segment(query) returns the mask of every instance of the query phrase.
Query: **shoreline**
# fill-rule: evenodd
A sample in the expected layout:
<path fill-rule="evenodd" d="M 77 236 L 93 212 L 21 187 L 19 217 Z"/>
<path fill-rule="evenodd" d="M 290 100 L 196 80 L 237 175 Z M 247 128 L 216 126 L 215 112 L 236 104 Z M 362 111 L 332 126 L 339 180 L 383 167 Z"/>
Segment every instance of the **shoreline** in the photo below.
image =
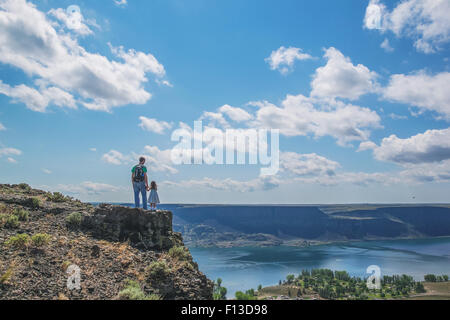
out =
<path fill-rule="evenodd" d="M 299 239 L 298 241 L 307 241 L 308 245 L 304 246 L 300 245 L 295 245 L 283 243 L 278 245 L 260 245 L 256 244 L 252 245 L 240 245 L 218 246 L 216 245 L 206 246 L 190 245 L 189 243 L 185 243 L 186 246 L 190 248 L 201 249 L 206 249 L 211 248 L 220 249 L 243 248 L 259 248 L 280 247 L 303 248 L 323 246 L 330 245 L 346 245 L 354 243 L 371 242 L 394 241 L 402 241 L 425 240 L 450 239 L 450 236 L 440 236 L 438 237 L 424 237 L 410 238 L 412 237 L 404 238 L 392 238 L 372 239 L 350 240 L 323 241 L 312 241 Z"/>

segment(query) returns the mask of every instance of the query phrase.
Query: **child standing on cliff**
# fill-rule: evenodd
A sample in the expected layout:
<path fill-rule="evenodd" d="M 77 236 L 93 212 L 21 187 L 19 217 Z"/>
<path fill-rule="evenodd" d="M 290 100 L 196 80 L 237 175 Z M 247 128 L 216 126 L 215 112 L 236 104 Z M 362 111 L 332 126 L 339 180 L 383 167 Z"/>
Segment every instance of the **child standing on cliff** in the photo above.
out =
<path fill-rule="evenodd" d="M 152 181 L 150 187 L 150 193 L 148 201 L 150 204 L 150 210 L 152 211 L 156 211 L 156 205 L 160 203 L 159 197 L 157 191 L 157 185 L 155 181 Z"/>

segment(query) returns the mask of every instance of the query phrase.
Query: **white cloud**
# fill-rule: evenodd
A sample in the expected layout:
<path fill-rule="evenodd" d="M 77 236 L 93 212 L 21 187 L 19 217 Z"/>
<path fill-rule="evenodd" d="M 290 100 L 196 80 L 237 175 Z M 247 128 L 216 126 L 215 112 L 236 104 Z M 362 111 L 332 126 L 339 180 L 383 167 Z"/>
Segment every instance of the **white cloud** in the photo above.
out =
<path fill-rule="evenodd" d="M 187 186 L 195 188 L 201 188 L 217 190 L 223 191 L 246 192 L 264 191 L 271 190 L 279 186 L 280 182 L 276 177 L 270 176 L 264 177 L 259 177 L 255 179 L 247 181 L 240 181 L 228 178 L 226 179 L 214 179 L 206 177 L 200 180 L 185 180 L 178 182 L 168 181 L 164 181 L 162 184 L 169 186 L 181 187 L 183 188 Z"/>
<path fill-rule="evenodd" d="M 384 49 L 387 52 L 393 52 L 394 50 L 394 48 L 392 48 L 388 39 L 386 37 L 382 43 L 381 43 L 380 47 Z"/>
<path fill-rule="evenodd" d="M 310 55 L 302 52 L 302 49 L 293 47 L 286 48 L 282 46 L 274 52 L 273 50 L 269 58 L 264 59 L 270 66 L 271 70 L 278 70 L 281 74 L 286 74 L 293 69 L 294 64 L 296 60 L 306 60 L 314 58 Z"/>
<path fill-rule="evenodd" d="M 9 96 L 16 102 L 22 102 L 31 110 L 38 112 L 45 112 L 48 105 L 52 104 L 61 107 L 66 107 L 74 109 L 77 108 L 75 100 L 71 94 L 64 91 L 59 88 L 55 87 L 44 88 L 40 90 L 23 85 L 24 84 L 13 87 L 3 83 L 0 79 L 0 93 Z"/>
<path fill-rule="evenodd" d="M 252 119 L 254 117 L 250 113 L 241 108 L 235 107 L 226 104 L 221 107 L 217 109 L 217 112 L 213 112 L 205 111 L 202 115 L 199 120 L 204 121 L 205 119 L 208 123 L 208 126 L 213 127 L 232 128 L 231 124 L 225 119 L 227 118 L 235 122 L 246 122 Z"/>
<path fill-rule="evenodd" d="M 6 131 L 6 127 L 1 123 L 0 124 L 0 131 Z"/>
<path fill-rule="evenodd" d="M 157 84 L 169 87 L 173 88 L 171 87 L 173 87 L 172 82 L 171 84 L 168 80 L 164 80 L 156 79 L 156 82 Z"/>
<path fill-rule="evenodd" d="M 411 164 L 405 165 L 405 170 L 401 171 L 398 175 L 404 180 L 409 181 L 412 183 L 446 182 L 450 182 L 450 160 L 446 160 L 436 163 L 431 163 Z"/>
<path fill-rule="evenodd" d="M 383 90 L 383 97 L 389 100 L 403 103 L 418 107 L 423 110 L 427 110 L 434 111 L 446 118 L 450 121 L 450 89 L 449 91 L 450 76 L 450 72 L 443 72 L 433 75 L 428 74 L 424 71 L 420 71 L 409 75 L 399 74 L 392 75 L 388 85 Z"/>
<path fill-rule="evenodd" d="M 280 162 L 282 171 L 297 176 L 312 176 L 326 175 L 331 176 L 335 175 L 335 170 L 340 167 L 340 164 L 336 162 L 323 157 L 316 154 L 300 154 L 293 152 L 282 152 L 280 156 Z"/>
<path fill-rule="evenodd" d="M 171 157 L 172 149 L 162 150 L 155 146 L 145 146 L 143 152 L 140 153 L 132 152 L 129 154 L 124 154 L 116 150 L 112 150 L 102 156 L 102 160 L 107 163 L 114 165 L 130 165 L 137 164 L 139 158 L 142 156 L 146 158 L 146 165 L 150 173 L 151 172 L 164 172 L 172 174 L 175 174 L 179 171 L 173 167 Z"/>
<path fill-rule="evenodd" d="M 48 170 L 50 169 L 42 168 L 42 172 L 44 172 L 46 174 L 52 174 L 52 171 Z"/>
<path fill-rule="evenodd" d="M 30 109 L 43 112 L 51 103 L 74 107 L 73 96 L 77 97 L 77 103 L 93 110 L 109 111 L 113 108 L 130 104 L 144 104 L 151 98 L 151 94 L 144 88 L 149 73 L 162 78 L 165 74 L 164 68 L 153 55 L 133 50 L 126 51 L 121 47 L 109 47 L 118 60 L 110 60 L 104 56 L 86 51 L 69 33 L 56 30 L 53 22 L 42 12 L 36 9 L 34 5 L 24 0 L 1 0 L 0 5 L 0 27 L 2 31 L 0 35 L 0 62 L 11 65 L 20 69 L 35 80 L 39 88 L 31 88 L 24 85 L 13 87 L 2 83 L 2 93 L 11 96 L 19 101 L 25 102 Z"/>
<path fill-rule="evenodd" d="M 117 6 L 121 7 L 125 7 L 127 4 L 127 0 L 114 0 L 114 2 Z"/>
<path fill-rule="evenodd" d="M 18 161 L 11 157 L 8 157 L 7 160 L 9 163 L 16 164 L 17 162 Z"/>
<path fill-rule="evenodd" d="M 400 164 L 410 164 L 433 163 L 450 159 L 450 128 L 446 129 L 440 130 L 429 130 L 424 133 L 416 135 L 406 139 L 398 138 L 395 134 L 382 140 L 381 145 L 373 148 L 374 155 L 377 160 L 394 162 Z"/>
<path fill-rule="evenodd" d="M 361 142 L 357 151 L 358 152 L 360 152 L 368 150 L 372 150 L 377 148 L 377 146 L 374 142 L 370 141 L 363 141 L 365 142 Z"/>
<path fill-rule="evenodd" d="M 331 136 L 335 138 L 340 145 L 346 145 L 350 142 L 367 140 L 370 134 L 369 129 L 380 127 L 380 118 L 376 112 L 369 109 L 341 102 L 337 102 L 330 104 L 323 101 L 301 95 L 294 96 L 288 95 L 285 100 L 281 103 L 281 107 L 265 102 L 259 102 L 259 109 L 256 113 L 256 119 L 253 124 L 259 127 L 279 129 L 281 134 L 288 136 L 304 136 L 312 134 L 316 137 Z"/>
<path fill-rule="evenodd" d="M 53 16 L 58 20 L 63 23 L 63 26 L 72 31 L 78 34 L 83 36 L 93 34 L 93 32 L 86 23 L 86 22 L 78 7 L 76 6 L 71 6 L 67 9 L 60 8 L 56 9 L 52 9 L 47 13 L 52 16 Z"/>
<path fill-rule="evenodd" d="M 252 117 L 248 112 L 241 108 L 233 107 L 227 104 L 219 108 L 219 112 L 226 115 L 232 120 L 236 122 L 241 122 L 250 120 Z"/>
<path fill-rule="evenodd" d="M 207 120 L 209 126 L 219 126 L 225 128 L 230 128 L 231 126 L 228 122 L 224 117 L 222 113 L 218 112 L 211 112 L 205 111 L 200 118 L 201 121 Z"/>
<path fill-rule="evenodd" d="M 152 172 L 164 172 L 172 174 L 178 173 L 178 170 L 173 167 L 171 157 L 172 149 L 162 150 L 155 146 L 145 146 L 144 151 L 142 155 L 146 158 L 146 162 L 150 173 Z M 136 158 L 137 160 L 137 154 L 134 154 Z"/>
<path fill-rule="evenodd" d="M 93 152 L 96 152 L 98 150 L 95 148 L 90 148 L 89 150 Z"/>
<path fill-rule="evenodd" d="M 406 37 L 411 38 L 415 41 L 414 45 L 418 51 L 426 53 L 433 53 L 440 49 L 442 45 L 448 43 L 450 39 L 450 20 L 448 17 L 450 10 L 450 2 L 447 0 L 406 0 L 402 1 L 391 11 L 387 10 L 386 6 L 378 0 L 371 0 L 366 10 L 366 15 L 364 21 L 365 28 L 370 29 L 377 29 L 382 32 L 391 31 L 399 37 Z"/>
<path fill-rule="evenodd" d="M 55 190 L 65 193 L 69 194 L 78 195 L 100 195 L 105 193 L 118 192 L 123 190 L 123 187 L 115 186 L 103 183 L 99 183 L 87 181 L 79 184 L 60 184 L 56 186 Z"/>
<path fill-rule="evenodd" d="M 0 148 L 0 157 L 14 155 L 21 155 L 22 153 L 22 151 L 14 148 L 8 148 L 4 147 L 6 148 Z"/>
<path fill-rule="evenodd" d="M 368 29 L 382 29 L 384 16 L 386 13 L 386 8 L 384 4 L 380 3 L 380 1 L 378 0 L 371 0 L 368 5 L 366 9 L 366 12 L 364 20 L 364 27 Z"/>
<path fill-rule="evenodd" d="M 118 151 L 114 150 L 112 150 L 102 156 L 102 160 L 110 164 L 117 165 L 121 165 L 125 163 L 127 163 L 131 161 L 131 158 L 128 156 L 123 155 L 123 154 Z"/>
<path fill-rule="evenodd" d="M 396 120 L 405 120 L 409 118 L 406 116 L 396 114 L 392 113 L 390 113 L 389 116 L 391 119 Z"/>
<path fill-rule="evenodd" d="M 312 88 L 311 96 L 326 98 L 347 98 L 354 101 L 363 95 L 374 91 L 377 86 L 376 80 L 377 74 L 361 64 L 353 65 L 350 59 L 346 57 L 337 49 L 331 47 L 325 51 L 324 57 L 328 60 L 326 65 L 317 69 L 311 84 Z"/>
<path fill-rule="evenodd" d="M 138 118 L 142 121 L 140 122 L 139 126 L 144 130 L 152 132 L 159 134 L 164 134 L 165 131 L 171 129 L 173 125 L 164 121 L 158 121 L 158 120 L 142 116 Z"/>

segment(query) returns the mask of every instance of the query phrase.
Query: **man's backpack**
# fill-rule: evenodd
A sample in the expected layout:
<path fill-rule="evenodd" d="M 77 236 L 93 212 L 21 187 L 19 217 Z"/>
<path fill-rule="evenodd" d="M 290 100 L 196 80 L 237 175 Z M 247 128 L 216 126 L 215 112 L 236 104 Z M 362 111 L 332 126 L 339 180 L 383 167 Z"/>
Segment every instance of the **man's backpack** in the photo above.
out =
<path fill-rule="evenodd" d="M 145 174 L 143 166 L 139 165 L 138 164 L 135 168 L 134 175 L 134 181 L 137 182 L 143 182 L 145 179 Z"/>

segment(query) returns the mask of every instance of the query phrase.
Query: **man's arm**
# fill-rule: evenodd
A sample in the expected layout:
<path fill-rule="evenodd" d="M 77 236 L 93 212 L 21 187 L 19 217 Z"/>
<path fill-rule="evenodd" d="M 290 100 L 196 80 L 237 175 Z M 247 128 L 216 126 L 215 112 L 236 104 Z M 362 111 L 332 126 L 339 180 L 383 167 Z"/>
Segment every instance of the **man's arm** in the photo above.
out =
<path fill-rule="evenodd" d="M 133 184 L 134 180 L 134 171 L 131 176 L 131 181 Z"/>
<path fill-rule="evenodd" d="M 146 172 L 144 175 L 145 183 L 147 190 L 149 188 L 148 181 L 148 177 Z"/>

